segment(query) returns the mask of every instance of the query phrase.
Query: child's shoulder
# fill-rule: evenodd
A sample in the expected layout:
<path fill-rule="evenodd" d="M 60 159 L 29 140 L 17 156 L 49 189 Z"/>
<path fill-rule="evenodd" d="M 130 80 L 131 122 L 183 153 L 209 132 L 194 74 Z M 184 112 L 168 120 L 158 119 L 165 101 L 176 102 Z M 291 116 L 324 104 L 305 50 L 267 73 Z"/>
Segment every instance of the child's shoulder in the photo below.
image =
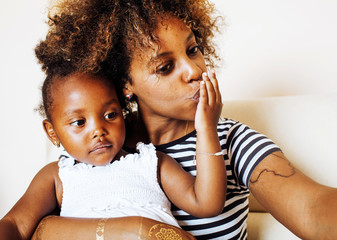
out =
<path fill-rule="evenodd" d="M 58 170 L 59 166 L 58 165 L 58 161 L 54 161 L 52 162 L 51 162 L 45 165 L 44 168 L 48 170 L 49 171 L 53 171 Z"/>
<path fill-rule="evenodd" d="M 58 176 L 59 167 L 58 166 L 58 162 L 56 161 L 49 163 L 42 168 L 38 173 L 37 175 L 40 175 L 41 177 L 48 178 L 52 177 L 53 179 L 56 176 Z"/>

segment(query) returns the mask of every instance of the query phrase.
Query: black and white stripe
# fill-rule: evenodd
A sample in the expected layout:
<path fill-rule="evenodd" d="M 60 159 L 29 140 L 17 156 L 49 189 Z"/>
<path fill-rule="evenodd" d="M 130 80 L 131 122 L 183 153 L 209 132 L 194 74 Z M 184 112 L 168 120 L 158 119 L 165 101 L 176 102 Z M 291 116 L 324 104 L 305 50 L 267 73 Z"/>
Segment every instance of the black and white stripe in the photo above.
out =
<path fill-rule="evenodd" d="M 173 206 L 172 207 L 172 212 L 183 229 L 191 233 L 198 239 L 247 239 L 246 225 L 246 221 L 248 213 L 249 180 L 253 171 L 260 161 L 268 155 L 281 149 L 265 136 L 251 129 L 247 126 L 241 123 L 229 119 L 219 120 L 218 129 L 219 139 L 225 159 L 227 171 L 227 187 L 226 202 L 222 214 L 212 218 L 196 218 Z M 194 131 L 189 134 L 179 139 L 164 145 L 156 146 L 157 150 L 167 153 L 183 166 L 185 170 L 195 176 L 196 174 L 196 167 L 194 159 L 196 150 L 196 132 Z"/>

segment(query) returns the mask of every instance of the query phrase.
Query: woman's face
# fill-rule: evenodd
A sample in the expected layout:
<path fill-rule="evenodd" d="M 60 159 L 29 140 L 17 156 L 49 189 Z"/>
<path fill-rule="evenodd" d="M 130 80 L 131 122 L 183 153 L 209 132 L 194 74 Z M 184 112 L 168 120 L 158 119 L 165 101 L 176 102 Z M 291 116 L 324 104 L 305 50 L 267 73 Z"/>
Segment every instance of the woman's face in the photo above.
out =
<path fill-rule="evenodd" d="M 132 80 L 132 84 L 128 83 L 127 88 L 133 92 L 137 97 L 139 106 L 144 117 L 161 117 L 170 119 L 187 120 L 194 120 L 196 108 L 199 98 L 199 89 L 202 73 L 206 71 L 205 61 L 193 34 L 191 30 L 182 22 L 175 18 L 163 21 L 156 33 L 159 39 L 158 45 L 154 44 L 155 50 L 150 48 L 142 54 L 135 53 L 130 65 L 130 76 Z"/>

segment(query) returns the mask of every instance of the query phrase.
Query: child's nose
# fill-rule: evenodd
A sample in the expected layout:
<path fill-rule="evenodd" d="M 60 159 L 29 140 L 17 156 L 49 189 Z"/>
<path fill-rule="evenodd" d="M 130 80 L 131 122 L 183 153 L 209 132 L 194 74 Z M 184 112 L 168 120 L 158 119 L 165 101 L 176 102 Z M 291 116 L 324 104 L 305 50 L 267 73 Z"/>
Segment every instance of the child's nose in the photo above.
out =
<path fill-rule="evenodd" d="M 93 133 L 93 138 L 101 137 L 106 135 L 106 131 L 102 128 L 100 129 L 96 129 Z"/>
<path fill-rule="evenodd" d="M 99 121 L 97 121 L 93 124 L 93 128 L 92 137 L 95 138 L 105 136 L 107 133 L 106 129 L 105 129 L 103 124 Z"/>

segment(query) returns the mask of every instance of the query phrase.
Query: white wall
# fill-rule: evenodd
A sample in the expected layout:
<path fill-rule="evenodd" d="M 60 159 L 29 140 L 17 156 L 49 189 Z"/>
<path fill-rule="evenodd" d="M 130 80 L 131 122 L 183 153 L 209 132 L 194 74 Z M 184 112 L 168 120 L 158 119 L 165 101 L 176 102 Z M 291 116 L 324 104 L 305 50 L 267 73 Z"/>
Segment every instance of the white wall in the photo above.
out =
<path fill-rule="evenodd" d="M 28 1 L 22 0 L 14 0 L 12 1 L 1 1 L 0 6 L 0 93 L 0 124 L 1 142 L 0 147 L 1 151 L 0 168 L 0 218 L 4 215 L 24 192 L 32 178 L 45 162 L 45 148 L 46 138 L 42 132 L 41 117 L 33 110 L 38 104 L 40 95 L 39 86 L 45 75 L 40 71 L 40 67 L 36 62 L 33 49 L 38 42 L 43 36 L 47 28 L 42 20 L 45 1 L 41 0 Z"/>
<path fill-rule="evenodd" d="M 337 0 L 255 0 L 212 0 L 217 4 L 218 8 L 226 18 L 226 25 L 222 34 L 219 38 L 221 45 L 221 50 L 224 62 L 220 74 L 223 99 L 240 99 L 244 98 L 310 94 L 337 92 Z"/>
<path fill-rule="evenodd" d="M 279 1 L 257 0 L 253 1 L 245 0 L 213 0 L 226 17 L 227 25 L 223 35 L 219 36 L 224 63 L 219 74 L 224 100 L 275 96 L 328 93 L 337 91 L 337 8 L 337 0 L 287 0 Z M 36 62 L 33 50 L 38 41 L 43 38 L 47 28 L 44 22 L 46 1 L 42 0 L 27 1 L 23 0 L 0 1 L 0 107 L 1 111 L 0 126 L 1 139 L 0 182 L 0 218 L 4 215 L 23 193 L 34 175 L 46 163 L 46 138 L 41 126 L 41 117 L 33 111 L 39 102 L 39 88 L 44 76 Z"/>

